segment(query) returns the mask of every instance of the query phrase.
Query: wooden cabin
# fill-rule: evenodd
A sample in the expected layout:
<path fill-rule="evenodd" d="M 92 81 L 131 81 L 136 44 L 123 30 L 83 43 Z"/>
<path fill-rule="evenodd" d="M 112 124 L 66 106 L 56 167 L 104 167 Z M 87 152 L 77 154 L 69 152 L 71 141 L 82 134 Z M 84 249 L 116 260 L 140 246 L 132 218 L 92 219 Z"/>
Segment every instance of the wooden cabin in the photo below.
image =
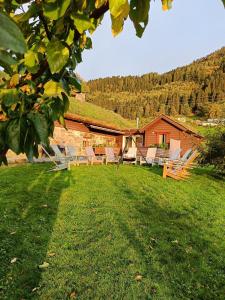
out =
<path fill-rule="evenodd" d="M 186 126 L 165 115 L 161 115 L 155 119 L 151 122 L 139 130 L 138 134 L 143 135 L 143 147 L 149 147 L 155 145 L 161 146 L 163 144 L 169 147 L 171 139 L 175 140 L 179 143 L 182 150 L 181 154 L 185 153 L 189 148 L 197 147 L 202 141 L 203 137 L 195 132 L 191 129 Z"/>

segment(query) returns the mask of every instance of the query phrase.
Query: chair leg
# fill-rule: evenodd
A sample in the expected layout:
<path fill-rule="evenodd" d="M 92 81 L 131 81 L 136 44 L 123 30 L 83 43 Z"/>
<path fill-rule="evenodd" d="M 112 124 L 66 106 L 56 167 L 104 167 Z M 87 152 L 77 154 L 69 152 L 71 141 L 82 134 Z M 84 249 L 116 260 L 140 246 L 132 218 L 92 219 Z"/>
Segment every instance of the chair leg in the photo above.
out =
<path fill-rule="evenodd" d="M 166 178 L 167 176 L 167 166 L 168 165 L 164 164 L 163 169 L 163 178 Z"/>

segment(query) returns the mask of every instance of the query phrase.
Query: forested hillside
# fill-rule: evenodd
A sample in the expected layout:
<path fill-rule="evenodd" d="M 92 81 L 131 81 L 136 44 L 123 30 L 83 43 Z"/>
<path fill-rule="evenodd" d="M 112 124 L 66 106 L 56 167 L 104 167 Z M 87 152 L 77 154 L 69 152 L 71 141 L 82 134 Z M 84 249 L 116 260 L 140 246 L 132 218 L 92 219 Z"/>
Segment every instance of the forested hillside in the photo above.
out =
<path fill-rule="evenodd" d="M 197 60 L 187 66 L 181 67 L 161 75 L 157 73 L 151 73 L 140 76 L 128 76 L 122 77 L 118 76 L 92 80 L 88 82 L 88 90 L 87 99 L 88 101 L 114 111 L 120 114 L 125 118 L 134 119 L 138 116 L 147 118 L 155 115 L 159 113 L 165 113 L 173 116 L 180 114 L 189 116 L 193 114 L 204 117 L 224 117 L 225 113 L 225 46 L 223 48 L 203 58 Z"/>

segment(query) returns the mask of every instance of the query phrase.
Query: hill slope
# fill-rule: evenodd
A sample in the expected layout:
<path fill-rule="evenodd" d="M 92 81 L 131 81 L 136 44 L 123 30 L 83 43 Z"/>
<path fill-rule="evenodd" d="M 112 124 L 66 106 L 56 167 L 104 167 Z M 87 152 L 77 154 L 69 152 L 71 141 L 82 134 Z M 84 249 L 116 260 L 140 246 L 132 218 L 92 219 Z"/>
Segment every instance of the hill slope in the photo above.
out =
<path fill-rule="evenodd" d="M 90 118 L 101 121 L 107 125 L 109 125 L 110 124 L 122 129 L 130 128 L 134 127 L 135 123 L 122 117 L 122 116 L 116 113 L 96 105 L 91 103 L 85 102 L 81 102 L 71 97 L 70 102 L 69 112 L 72 113 L 80 115 L 80 116 Z"/>
<path fill-rule="evenodd" d="M 158 113 L 165 113 L 171 115 L 175 115 L 179 114 L 186 115 L 196 114 L 200 116 L 221 117 L 225 111 L 225 107 L 223 103 L 225 102 L 225 46 L 223 48 L 203 58 L 199 59 L 188 65 L 163 74 L 151 73 L 140 76 L 110 77 L 101 79 L 92 80 L 88 82 L 90 92 L 87 97 L 88 101 L 114 111 L 129 119 L 134 119 L 138 116 L 147 118 L 153 116 Z"/>

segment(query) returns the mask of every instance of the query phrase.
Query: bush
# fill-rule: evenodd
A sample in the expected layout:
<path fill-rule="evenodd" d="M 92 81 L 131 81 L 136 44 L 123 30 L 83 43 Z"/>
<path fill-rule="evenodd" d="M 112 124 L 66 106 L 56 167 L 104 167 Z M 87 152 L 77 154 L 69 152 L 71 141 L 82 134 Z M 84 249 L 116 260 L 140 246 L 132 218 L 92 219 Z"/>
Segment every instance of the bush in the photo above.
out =
<path fill-rule="evenodd" d="M 225 176 L 225 127 L 223 126 L 224 127 L 219 127 L 214 131 L 211 133 L 207 135 L 205 144 L 202 151 L 202 163 L 206 165 L 210 165 L 214 166 L 214 167 L 219 174 Z"/>

